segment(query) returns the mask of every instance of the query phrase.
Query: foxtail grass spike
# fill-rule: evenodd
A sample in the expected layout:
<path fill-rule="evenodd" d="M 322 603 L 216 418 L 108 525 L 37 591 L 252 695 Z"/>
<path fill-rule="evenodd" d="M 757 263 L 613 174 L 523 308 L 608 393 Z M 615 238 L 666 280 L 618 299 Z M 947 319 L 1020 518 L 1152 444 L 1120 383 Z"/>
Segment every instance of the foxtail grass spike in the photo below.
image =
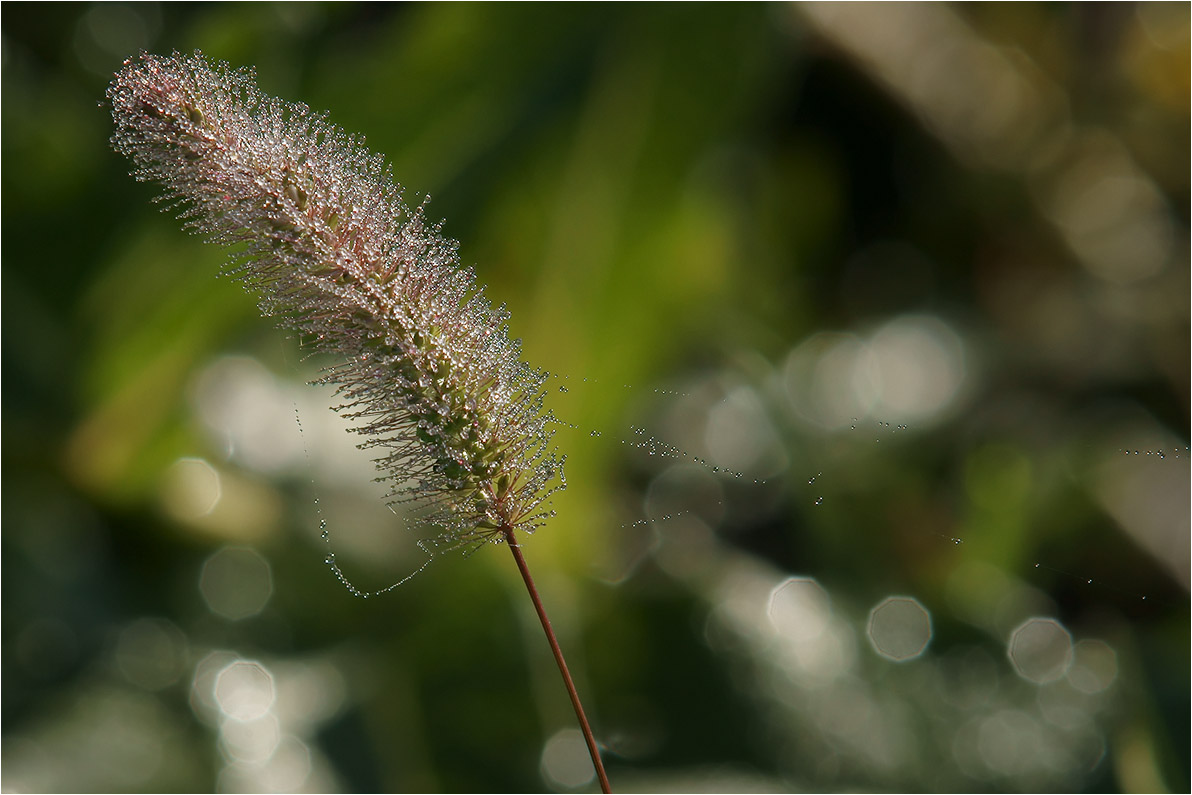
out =
<path fill-rule="evenodd" d="M 257 296 L 261 311 L 295 332 L 316 351 L 333 355 L 339 363 L 324 371 L 321 382 L 338 388 L 338 412 L 348 418 L 373 456 L 392 503 L 408 503 L 441 532 L 437 545 L 451 548 L 505 540 L 504 528 L 532 531 L 551 515 L 546 499 L 565 485 L 561 458 L 550 445 L 552 418 L 543 408 L 545 374 L 520 360 L 520 341 L 509 339 L 506 308 L 492 306 L 477 286 L 473 271 L 460 265 L 456 244 L 425 218 L 426 202 L 409 209 L 382 158 L 305 106 L 267 96 L 257 88 L 253 71 L 210 63 L 198 53 L 165 57 L 146 54 L 126 62 L 107 92 L 115 123 L 114 148 L 131 159 L 136 179 L 160 184 L 165 207 L 175 209 L 190 229 L 234 251 L 227 270 Z"/>

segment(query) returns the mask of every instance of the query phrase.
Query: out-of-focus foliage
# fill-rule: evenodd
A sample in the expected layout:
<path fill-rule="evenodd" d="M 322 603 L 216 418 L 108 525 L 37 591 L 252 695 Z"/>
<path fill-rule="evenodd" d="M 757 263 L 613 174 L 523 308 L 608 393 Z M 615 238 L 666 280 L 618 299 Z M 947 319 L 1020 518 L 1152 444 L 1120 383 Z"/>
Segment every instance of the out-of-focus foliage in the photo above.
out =
<path fill-rule="evenodd" d="M 221 254 L 182 233 L 107 146 L 111 117 L 98 103 L 119 62 L 136 51 L 194 50 L 257 70 L 264 91 L 310 104 L 387 156 L 413 202 L 426 193 L 494 301 L 508 303 L 528 361 L 548 369 L 570 488 L 555 501 L 559 516 L 527 544 L 528 555 L 606 752 L 613 786 L 625 790 L 1187 790 L 1189 786 L 1189 12 L 1187 4 L 1089 5 L 165 5 L 7 4 L 3 10 L 3 787 L 13 790 L 590 790 L 594 786 L 564 691 L 507 552 L 443 558 L 384 599 L 356 600 L 328 573 L 318 526 L 326 518 L 339 560 L 363 588 L 382 587 L 422 565 L 409 528 L 382 507 L 370 465 L 307 382 L 321 365 L 262 319 L 237 285 L 216 278 Z"/>

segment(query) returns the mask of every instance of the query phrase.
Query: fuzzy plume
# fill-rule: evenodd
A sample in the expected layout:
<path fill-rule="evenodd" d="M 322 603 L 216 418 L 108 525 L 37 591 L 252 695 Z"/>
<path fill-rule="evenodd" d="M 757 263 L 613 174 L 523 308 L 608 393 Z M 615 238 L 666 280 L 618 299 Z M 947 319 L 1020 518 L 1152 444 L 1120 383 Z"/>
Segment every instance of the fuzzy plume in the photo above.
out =
<path fill-rule="evenodd" d="M 534 530 L 551 514 L 543 501 L 564 485 L 561 460 L 550 445 L 552 417 L 543 408 L 545 374 L 520 361 L 520 341 L 509 339 L 505 307 L 493 308 L 476 285 L 472 269 L 460 267 L 457 246 L 424 218 L 425 205 L 409 210 L 382 158 L 308 108 L 264 95 L 256 86 L 254 72 L 210 63 L 199 53 L 166 57 L 145 54 L 126 63 L 107 91 L 115 123 L 114 148 L 132 160 L 136 179 L 161 184 L 166 205 L 178 210 L 187 227 L 235 250 L 227 269 L 257 296 L 262 314 L 275 317 L 318 351 L 338 357 L 319 382 L 334 385 L 344 403 L 336 407 L 366 439 L 359 446 L 371 449 L 392 503 L 414 503 L 443 532 L 440 541 L 452 547 L 505 538 L 504 529 Z"/>

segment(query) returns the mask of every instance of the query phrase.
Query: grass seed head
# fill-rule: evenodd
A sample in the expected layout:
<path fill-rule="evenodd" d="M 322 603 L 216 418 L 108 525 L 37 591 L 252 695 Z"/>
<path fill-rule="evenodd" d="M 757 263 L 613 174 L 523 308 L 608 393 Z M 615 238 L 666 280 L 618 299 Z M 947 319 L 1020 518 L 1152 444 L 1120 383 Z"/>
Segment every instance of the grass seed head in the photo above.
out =
<path fill-rule="evenodd" d="M 473 270 L 460 266 L 457 245 L 425 218 L 426 202 L 411 210 L 381 157 L 307 107 L 267 96 L 257 88 L 253 71 L 210 63 L 199 54 L 145 55 L 127 61 L 106 92 L 116 125 L 111 145 L 131 160 L 135 178 L 162 186 L 161 200 L 179 212 L 187 227 L 234 251 L 227 269 L 257 296 L 260 310 L 337 360 L 319 380 L 336 388 L 342 402 L 334 408 L 348 419 L 374 457 L 392 503 L 410 503 L 441 531 L 440 545 L 455 546 L 502 538 L 502 527 L 531 531 L 551 515 L 545 500 L 564 485 L 561 459 L 550 445 L 553 420 L 543 407 L 545 374 L 520 360 L 520 342 L 509 338 L 505 307 L 493 307 L 477 286 Z"/>

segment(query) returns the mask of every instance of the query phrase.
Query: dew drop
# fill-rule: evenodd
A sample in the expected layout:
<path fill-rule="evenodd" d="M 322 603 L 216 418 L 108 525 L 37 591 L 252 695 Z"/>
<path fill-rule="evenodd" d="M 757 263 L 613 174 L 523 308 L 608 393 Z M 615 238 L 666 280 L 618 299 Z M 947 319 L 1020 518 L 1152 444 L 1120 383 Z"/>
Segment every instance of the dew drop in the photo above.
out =
<path fill-rule="evenodd" d="M 561 384 L 558 388 L 559 392 L 563 393 L 567 393 L 569 391 L 566 386 L 562 385 Z"/>
<path fill-rule="evenodd" d="M 821 497 L 817 497 L 814 504 L 817 506 L 822 505 L 824 497 L 820 496 Z"/>
<path fill-rule="evenodd" d="M 589 435 L 594 438 L 596 437 L 600 437 L 601 435 L 600 431 L 596 430 L 592 430 Z"/>

